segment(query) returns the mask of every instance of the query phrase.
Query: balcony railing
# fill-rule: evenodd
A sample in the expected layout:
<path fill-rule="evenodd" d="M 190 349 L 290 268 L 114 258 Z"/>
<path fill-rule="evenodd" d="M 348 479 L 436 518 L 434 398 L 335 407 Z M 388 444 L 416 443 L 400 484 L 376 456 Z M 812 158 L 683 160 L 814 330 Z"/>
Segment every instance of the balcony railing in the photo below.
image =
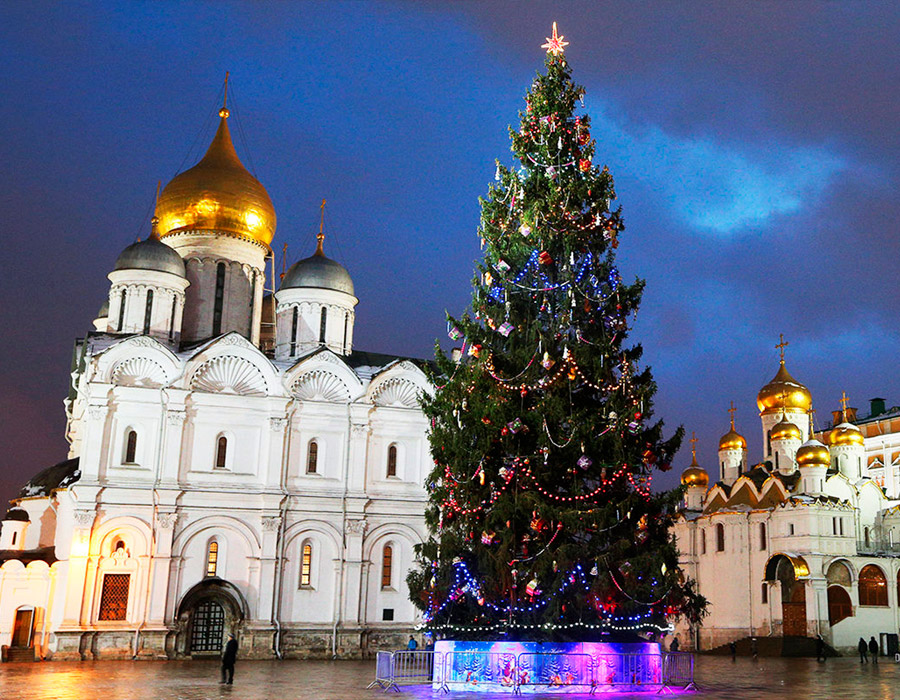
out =
<path fill-rule="evenodd" d="M 861 541 L 857 541 L 857 552 L 861 554 L 880 555 L 900 555 L 900 542 L 879 541 L 871 538 L 869 542 Z"/>

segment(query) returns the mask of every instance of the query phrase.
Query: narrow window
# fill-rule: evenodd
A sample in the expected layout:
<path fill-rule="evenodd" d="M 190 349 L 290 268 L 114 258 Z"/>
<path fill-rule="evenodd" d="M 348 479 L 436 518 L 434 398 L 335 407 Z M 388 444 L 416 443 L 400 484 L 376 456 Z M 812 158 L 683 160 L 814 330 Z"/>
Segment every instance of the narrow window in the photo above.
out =
<path fill-rule="evenodd" d="M 121 621 L 126 619 L 130 579 L 130 574 L 105 574 L 102 583 L 101 599 L 98 617 L 100 621 Z"/>
<path fill-rule="evenodd" d="M 319 343 L 325 343 L 326 334 L 327 318 L 327 307 L 322 307 L 321 311 L 320 322 Z"/>
<path fill-rule="evenodd" d="M 719 553 L 725 551 L 725 535 L 724 526 L 721 524 L 716 524 L 716 548 Z"/>
<path fill-rule="evenodd" d="M 221 335 L 223 308 L 225 279 L 226 267 L 224 262 L 220 262 L 217 266 L 216 282 L 214 300 L 212 336 L 216 336 Z"/>
<path fill-rule="evenodd" d="M 396 477 L 397 468 L 397 449 L 396 445 L 391 445 L 388 450 L 387 471 L 387 477 Z"/>
<path fill-rule="evenodd" d="M 771 456 L 772 452 L 771 445 L 771 430 L 767 432 L 767 456 Z"/>
<path fill-rule="evenodd" d="M 705 554 L 707 550 L 706 539 L 706 532 L 705 530 L 701 530 L 701 554 Z"/>
<path fill-rule="evenodd" d="M 760 546 L 760 550 L 764 550 L 767 548 L 766 527 L 765 523 L 760 523 L 759 526 Z"/>
<path fill-rule="evenodd" d="M 217 576 L 216 575 L 218 556 L 218 544 L 216 540 L 209 542 L 207 555 L 206 576 L 211 577 Z"/>
<path fill-rule="evenodd" d="M 227 448 L 227 438 L 224 436 L 220 436 L 217 441 L 217 445 L 215 465 L 216 468 L 223 469 L 226 467 Z"/>
<path fill-rule="evenodd" d="M 16 544 L 18 532 L 14 532 L 12 536 L 11 543 L 12 546 L 15 546 Z"/>
<path fill-rule="evenodd" d="M 795 530 L 794 525 L 792 522 L 790 525 L 789 523 L 789 535 L 794 535 Z"/>
<path fill-rule="evenodd" d="M 148 289 L 146 297 L 145 315 L 144 320 L 143 334 L 146 335 L 150 332 L 151 321 L 153 302 L 153 291 Z"/>
<path fill-rule="evenodd" d="M 386 589 L 391 588 L 392 582 L 392 545 L 385 545 L 383 550 L 382 571 L 382 589 Z"/>
<path fill-rule="evenodd" d="M 871 546 L 870 545 L 870 532 L 868 527 L 864 527 L 864 545 L 867 547 Z"/>
<path fill-rule="evenodd" d="M 120 296 L 120 304 L 118 321 L 117 330 L 121 332 L 124 326 L 124 321 L 126 301 L 126 290 L 123 289 Z"/>
<path fill-rule="evenodd" d="M 347 337 L 348 333 L 349 313 L 345 313 L 343 331 L 343 337 L 342 346 L 344 354 L 348 353 L 347 352 Z"/>
<path fill-rule="evenodd" d="M 294 305 L 292 313 L 292 320 L 290 350 L 290 355 L 292 356 L 296 354 L 297 329 L 298 327 L 298 307 Z"/>
<path fill-rule="evenodd" d="M 838 518 L 839 529 L 839 533 L 842 537 L 844 534 L 844 522 L 843 518 Z"/>
<path fill-rule="evenodd" d="M 779 465 L 779 453 L 776 452 L 775 455 L 775 468 L 778 469 Z"/>
<path fill-rule="evenodd" d="M 768 604 L 768 584 L 764 582 L 762 585 L 761 594 L 761 599 L 763 604 Z"/>
<path fill-rule="evenodd" d="M 131 429 L 127 432 L 126 441 L 125 459 L 124 462 L 128 464 L 134 464 L 136 461 L 137 434 L 135 430 Z"/>
<path fill-rule="evenodd" d="M 175 319 L 177 307 L 177 296 L 173 293 L 172 299 L 172 303 L 169 327 L 168 337 L 170 341 L 174 339 L 174 331 Z"/>
<path fill-rule="evenodd" d="M 307 542 L 303 544 L 301 560 L 300 587 L 311 587 L 311 571 L 312 549 L 311 543 Z"/>
<path fill-rule="evenodd" d="M 838 526 L 837 522 L 838 518 L 837 517 L 833 517 L 833 523 L 832 521 L 833 529 L 833 535 L 837 535 L 838 533 Z"/>
<path fill-rule="evenodd" d="M 307 472 L 309 474 L 313 474 L 317 473 L 318 446 L 316 440 L 311 440 L 308 447 Z"/>

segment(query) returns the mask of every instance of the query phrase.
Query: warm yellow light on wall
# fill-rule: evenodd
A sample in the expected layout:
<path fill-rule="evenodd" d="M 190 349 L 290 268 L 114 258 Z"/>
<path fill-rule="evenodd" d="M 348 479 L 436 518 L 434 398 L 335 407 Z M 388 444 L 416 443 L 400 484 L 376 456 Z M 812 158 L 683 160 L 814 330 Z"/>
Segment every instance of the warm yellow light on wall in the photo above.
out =
<path fill-rule="evenodd" d="M 72 545 L 70 551 L 70 558 L 85 557 L 89 554 L 89 534 L 85 532 L 79 535 L 75 535 L 73 538 Z"/>

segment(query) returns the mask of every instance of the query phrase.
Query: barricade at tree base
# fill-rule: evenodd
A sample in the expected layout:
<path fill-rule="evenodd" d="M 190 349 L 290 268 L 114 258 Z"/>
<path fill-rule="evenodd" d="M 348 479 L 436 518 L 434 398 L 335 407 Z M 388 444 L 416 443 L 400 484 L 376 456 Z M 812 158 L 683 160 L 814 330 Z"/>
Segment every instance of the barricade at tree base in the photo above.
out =
<path fill-rule="evenodd" d="M 497 641 L 463 641 L 441 640 L 436 643 L 435 650 L 443 662 L 443 673 L 434 675 L 433 689 L 450 691 L 530 693 L 537 692 L 571 693 L 656 690 L 663 685 L 663 657 L 657 643 L 595 642 L 552 643 Z"/>

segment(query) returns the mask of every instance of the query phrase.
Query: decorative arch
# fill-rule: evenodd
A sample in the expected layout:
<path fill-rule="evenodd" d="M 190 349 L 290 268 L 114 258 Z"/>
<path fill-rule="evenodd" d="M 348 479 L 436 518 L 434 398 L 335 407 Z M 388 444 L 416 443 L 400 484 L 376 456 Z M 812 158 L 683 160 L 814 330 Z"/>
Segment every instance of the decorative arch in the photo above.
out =
<path fill-rule="evenodd" d="M 367 399 L 377 406 L 411 408 L 419 408 L 419 397 L 424 393 L 432 394 L 433 389 L 422 370 L 410 361 L 403 360 L 394 362 L 372 378 L 367 394 Z"/>
<path fill-rule="evenodd" d="M 362 384 L 358 376 L 351 370 L 343 359 L 324 346 L 303 357 L 284 373 L 283 384 L 291 395 L 300 400 L 346 401 L 359 396 L 362 390 Z"/>
<path fill-rule="evenodd" d="M 100 524 L 92 533 L 90 547 L 90 555 L 108 557 L 113 555 L 116 539 L 123 541 L 131 557 L 147 555 L 149 553 L 151 536 L 151 528 L 147 522 L 134 516 L 115 516 Z"/>
<path fill-rule="evenodd" d="M 299 400 L 308 401 L 347 402 L 351 396 L 351 391 L 344 381 L 334 373 L 324 369 L 319 369 L 300 374 L 291 385 L 291 394 Z"/>
<path fill-rule="evenodd" d="M 163 344 L 149 336 L 140 336 L 127 339 L 114 344 L 95 357 L 96 367 L 95 376 L 102 382 L 120 386 L 132 386 L 157 388 L 171 383 L 180 375 L 182 367 L 180 360 Z"/>
<path fill-rule="evenodd" d="M 407 541 L 411 548 L 423 541 L 422 536 L 411 527 L 401 523 L 382 524 L 371 531 L 367 536 L 363 549 L 363 559 L 370 561 L 377 561 L 372 558 L 375 550 L 379 543 L 383 538 L 401 538 Z"/>
<path fill-rule="evenodd" d="M 191 378 L 189 387 L 193 390 L 211 393 L 233 394 L 243 396 L 265 396 L 267 392 L 267 385 L 262 372 L 257 366 L 248 360 L 234 355 L 220 355 L 207 361 L 198 368 Z"/>
<path fill-rule="evenodd" d="M 260 555 L 261 546 L 259 537 L 255 531 L 244 522 L 231 516 L 213 515 L 201 519 L 192 523 L 177 535 L 174 540 L 172 546 L 173 555 L 182 556 L 189 543 L 199 535 L 203 535 L 205 530 L 208 537 L 217 529 L 223 529 L 233 532 L 243 538 L 252 556 L 256 557 Z"/>

